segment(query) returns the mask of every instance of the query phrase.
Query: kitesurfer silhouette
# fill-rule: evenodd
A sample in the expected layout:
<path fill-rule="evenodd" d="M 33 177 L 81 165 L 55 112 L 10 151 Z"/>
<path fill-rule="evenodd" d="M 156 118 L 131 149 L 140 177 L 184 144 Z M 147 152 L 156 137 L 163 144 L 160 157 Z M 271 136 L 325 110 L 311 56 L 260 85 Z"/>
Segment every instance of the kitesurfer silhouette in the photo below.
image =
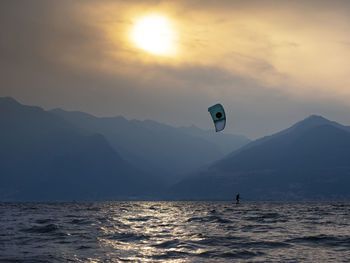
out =
<path fill-rule="evenodd" d="M 239 204 L 239 201 L 240 197 L 239 192 L 236 196 L 236 204 Z"/>

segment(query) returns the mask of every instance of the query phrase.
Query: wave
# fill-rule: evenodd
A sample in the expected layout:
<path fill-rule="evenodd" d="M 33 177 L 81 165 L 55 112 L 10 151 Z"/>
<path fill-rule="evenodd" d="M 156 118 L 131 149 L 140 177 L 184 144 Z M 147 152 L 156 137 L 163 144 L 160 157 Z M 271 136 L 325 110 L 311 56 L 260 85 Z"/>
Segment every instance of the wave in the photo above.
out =
<path fill-rule="evenodd" d="M 223 218 L 219 216 L 209 215 L 211 216 L 196 217 L 192 217 L 188 219 L 187 218 L 187 222 L 215 222 L 219 223 L 226 224 L 232 223 L 232 221 L 228 219 Z"/>
<path fill-rule="evenodd" d="M 123 233 L 117 232 L 119 233 L 115 233 L 109 236 L 110 239 L 125 242 L 133 242 L 142 240 L 146 240 L 150 239 L 150 236 L 142 234 L 140 234 L 132 232 L 126 232 L 128 233 L 121 232 Z"/>
<path fill-rule="evenodd" d="M 319 203 L 306 204 L 247 203 L 233 208 L 230 202 L 99 202 L 95 203 L 55 204 L 38 203 L 0 204 L 0 262 L 148 262 L 247 262 L 340 262 L 348 258 L 350 246 L 350 204 L 331 204 Z M 318 215 L 321 211 L 323 216 Z"/>
<path fill-rule="evenodd" d="M 256 252 L 248 250 L 242 249 L 239 250 L 234 252 L 227 252 L 221 253 L 217 251 L 208 251 L 198 254 L 199 257 L 210 258 L 214 258 L 233 259 L 247 259 L 258 256 L 261 256 L 265 254 L 264 252 Z"/>
<path fill-rule="evenodd" d="M 33 233 L 47 233 L 56 232 L 59 228 L 60 227 L 56 224 L 46 224 L 48 225 L 40 226 L 32 226 L 34 227 L 26 228 L 21 230 L 22 232 Z"/>
<path fill-rule="evenodd" d="M 343 246 L 350 247 L 350 237 L 348 236 L 338 236 L 326 235 L 322 234 L 320 235 L 312 235 L 299 237 L 286 240 L 286 242 L 295 243 L 302 243 L 310 245 L 332 246 Z"/>

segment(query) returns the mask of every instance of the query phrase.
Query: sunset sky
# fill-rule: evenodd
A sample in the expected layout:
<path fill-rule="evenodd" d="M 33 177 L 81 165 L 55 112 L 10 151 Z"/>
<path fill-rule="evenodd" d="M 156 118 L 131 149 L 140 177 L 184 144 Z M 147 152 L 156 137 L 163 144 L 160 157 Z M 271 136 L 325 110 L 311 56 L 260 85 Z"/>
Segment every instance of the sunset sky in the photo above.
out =
<path fill-rule="evenodd" d="M 213 129 L 207 107 L 222 102 L 227 112 L 227 132 L 246 135 L 251 138 L 267 135 L 284 128 L 312 114 L 318 114 L 350 126 L 350 1 L 301 0 L 297 1 L 208 1 L 141 1 L 83 0 L 37 1 L 1 0 L 0 8 L 0 96 L 11 96 L 24 104 L 37 105 L 49 109 L 59 107 L 70 110 L 80 110 L 100 116 L 123 116 L 129 119 L 149 119 L 177 126 L 193 124 L 204 129 Z M 165 40 L 156 36 L 159 24 L 165 25 L 161 29 Z"/>

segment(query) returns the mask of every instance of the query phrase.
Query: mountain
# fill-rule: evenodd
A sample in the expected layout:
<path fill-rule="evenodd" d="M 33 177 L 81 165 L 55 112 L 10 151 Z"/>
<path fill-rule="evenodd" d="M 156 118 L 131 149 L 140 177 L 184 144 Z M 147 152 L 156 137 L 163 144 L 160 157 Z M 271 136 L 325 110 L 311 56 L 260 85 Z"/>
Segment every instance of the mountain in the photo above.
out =
<path fill-rule="evenodd" d="M 89 134 L 58 116 L 37 107 L 22 105 L 11 98 L 0 98 L 0 200 L 84 200 L 129 199 L 135 197 L 139 199 L 145 198 L 162 188 L 158 179 L 140 171 L 124 160 L 102 135 L 96 134 Z"/>
<path fill-rule="evenodd" d="M 172 198 L 185 199 L 211 199 L 230 200 L 238 191 L 243 198 L 250 200 L 350 200 L 350 135 L 349 128 L 319 116 L 313 115 L 283 131 L 250 143 L 209 167 L 177 184 L 172 190 Z"/>
<path fill-rule="evenodd" d="M 244 136 L 240 135 L 235 135 L 222 132 L 213 132 L 213 130 L 203 130 L 193 125 L 192 126 L 186 127 L 182 127 L 178 128 L 178 130 L 184 133 L 194 136 L 202 138 L 207 141 L 212 143 L 216 145 L 219 149 L 222 154 L 226 155 L 237 149 L 238 149 L 247 144 L 251 141 L 250 140 Z"/>
<path fill-rule="evenodd" d="M 188 173 L 222 158 L 229 152 L 240 147 L 249 141 L 245 137 L 226 134 L 216 134 L 213 132 L 204 131 L 196 127 L 178 128 L 148 120 L 143 121 L 135 120 L 128 120 L 122 117 L 99 118 L 86 113 L 73 111 L 65 111 L 61 109 L 55 109 L 50 112 L 60 117 L 77 127 L 90 133 L 97 133 L 102 134 L 115 149 L 117 149 L 123 158 L 139 168 L 154 174 L 160 175 L 170 183 L 175 181 Z"/>

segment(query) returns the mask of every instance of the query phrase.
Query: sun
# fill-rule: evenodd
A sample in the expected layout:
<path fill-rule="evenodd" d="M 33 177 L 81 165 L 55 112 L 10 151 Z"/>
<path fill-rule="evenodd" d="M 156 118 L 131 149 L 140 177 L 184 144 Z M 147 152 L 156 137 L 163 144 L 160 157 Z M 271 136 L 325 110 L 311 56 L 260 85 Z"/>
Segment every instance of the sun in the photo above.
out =
<path fill-rule="evenodd" d="M 131 37 L 132 40 L 136 45 L 139 48 L 150 53 L 158 55 L 172 55 L 175 51 L 175 33 L 173 28 L 169 20 L 165 16 L 159 15 L 148 15 L 141 18 L 136 21 L 132 30 Z"/>

